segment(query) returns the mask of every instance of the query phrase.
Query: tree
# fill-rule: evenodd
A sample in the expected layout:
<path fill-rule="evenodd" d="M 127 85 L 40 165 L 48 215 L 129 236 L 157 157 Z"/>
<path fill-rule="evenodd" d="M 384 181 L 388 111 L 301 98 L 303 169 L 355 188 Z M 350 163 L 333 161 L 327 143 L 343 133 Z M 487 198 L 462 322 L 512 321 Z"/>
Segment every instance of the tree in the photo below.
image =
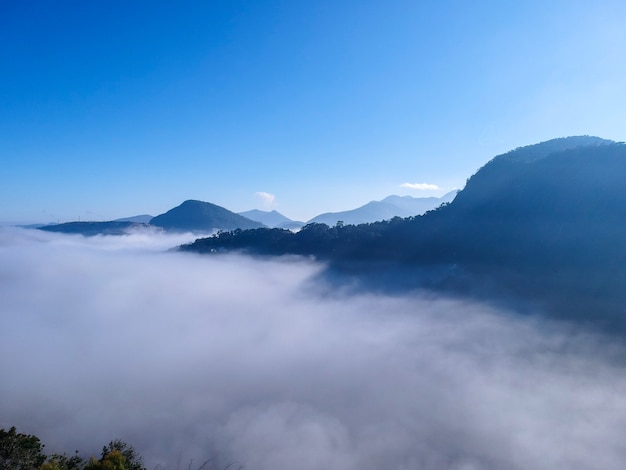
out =
<path fill-rule="evenodd" d="M 95 467 L 97 469 L 110 470 L 146 470 L 143 464 L 143 460 L 133 447 L 120 439 L 116 439 L 103 448 L 100 461 L 105 463 L 109 466 Z M 109 465 L 123 465 L 120 467 Z M 123 456 L 123 461 L 119 458 Z"/>
<path fill-rule="evenodd" d="M 47 461 L 42 465 L 41 464 L 40 470 L 83 470 L 86 464 L 85 460 L 78 455 L 78 451 L 76 451 L 76 454 L 68 458 L 65 454 L 54 454 L 48 457 Z"/>
<path fill-rule="evenodd" d="M 98 461 L 93 456 L 85 468 L 85 470 L 128 470 L 132 467 L 129 467 L 126 457 L 118 450 L 111 450 Z"/>
<path fill-rule="evenodd" d="M 41 443 L 38 437 L 32 435 L 17 433 L 15 427 L 11 427 L 9 431 L 0 428 L 0 470 L 37 470 L 45 462 L 45 456 L 42 452 L 44 446 Z"/>

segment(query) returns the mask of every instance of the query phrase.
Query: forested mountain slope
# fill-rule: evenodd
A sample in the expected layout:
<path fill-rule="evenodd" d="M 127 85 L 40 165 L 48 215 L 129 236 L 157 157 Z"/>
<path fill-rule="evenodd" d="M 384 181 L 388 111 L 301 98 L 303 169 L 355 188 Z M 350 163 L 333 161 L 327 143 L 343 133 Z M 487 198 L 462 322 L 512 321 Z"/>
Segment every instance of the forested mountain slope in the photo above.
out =
<path fill-rule="evenodd" d="M 181 249 L 200 252 L 219 252 L 237 250 L 259 254 L 293 254 L 312 255 L 326 262 L 334 269 L 382 278 L 380 266 L 385 266 L 387 283 L 395 283 L 390 265 L 405 276 L 411 269 L 421 274 L 400 280 L 407 286 L 437 288 L 492 297 L 512 295 L 546 307 L 563 315 L 608 323 L 623 322 L 626 297 L 626 145 L 591 137 L 570 137 L 521 148 L 492 159 L 473 176 L 452 203 L 421 216 L 362 225 L 329 227 L 323 224 L 310 224 L 295 234 L 286 231 L 265 229 L 225 233 L 198 241 Z"/>

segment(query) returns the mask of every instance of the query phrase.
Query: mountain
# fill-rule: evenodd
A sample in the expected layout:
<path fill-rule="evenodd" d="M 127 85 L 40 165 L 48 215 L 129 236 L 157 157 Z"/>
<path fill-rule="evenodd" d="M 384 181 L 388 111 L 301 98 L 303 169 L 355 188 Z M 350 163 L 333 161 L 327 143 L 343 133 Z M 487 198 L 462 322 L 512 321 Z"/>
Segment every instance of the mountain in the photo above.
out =
<path fill-rule="evenodd" d="M 353 226 L 330 227 L 323 224 L 309 224 L 296 234 L 281 230 L 258 229 L 198 240 L 182 249 L 199 252 L 247 251 L 252 253 L 312 255 L 330 265 L 330 271 L 357 276 L 362 283 L 372 283 L 384 289 L 427 288 L 503 302 L 522 310 L 543 312 L 551 316 L 626 332 L 626 237 L 623 229 L 626 218 L 626 144 L 583 136 L 558 139 L 520 148 L 494 158 L 475 173 L 451 203 L 421 216 Z"/>
<path fill-rule="evenodd" d="M 217 230 L 224 230 L 247 229 L 263 227 L 264 225 L 237 214 L 217 205 L 206 202 L 194 200 L 187 200 L 180 205 L 166 212 L 151 219 L 150 224 L 157 226 L 169 231 L 211 232 Z"/>
<path fill-rule="evenodd" d="M 59 224 L 39 226 L 39 230 L 70 234 L 80 234 L 85 236 L 106 235 L 123 235 L 127 234 L 131 231 L 140 230 L 149 230 L 154 228 L 147 224 L 134 222 L 122 221 L 107 221 L 103 222 L 71 222 Z"/>
<path fill-rule="evenodd" d="M 451 202 L 459 191 L 455 190 L 447 193 L 443 196 L 438 198 L 436 197 L 416 198 L 409 196 L 404 197 L 392 195 L 380 201 L 372 201 L 358 208 L 351 210 L 339 212 L 321 214 L 308 221 L 307 223 L 323 223 L 333 227 L 339 220 L 346 224 L 351 224 L 355 225 L 360 224 L 392 219 L 394 217 L 409 217 L 423 214 L 428 211 L 436 208 L 442 204 Z"/>
<path fill-rule="evenodd" d="M 321 214 L 306 223 L 325 223 L 329 225 L 335 225 L 340 219 L 346 224 L 356 224 L 388 219 L 398 216 L 405 217 L 422 214 L 454 199 L 458 191 L 454 190 L 439 198 L 434 197 L 422 198 L 390 196 L 380 201 L 373 201 L 357 209 L 342 212 Z M 241 216 L 258 223 L 262 226 L 292 230 L 300 229 L 305 223 L 292 220 L 275 210 L 265 211 L 256 209 L 237 213 Z M 160 224 L 159 220 L 155 223 L 154 218 L 151 223 L 156 225 Z M 236 228 L 257 228 L 237 226 Z M 232 228 L 225 228 L 225 230 L 232 230 Z"/>
<path fill-rule="evenodd" d="M 453 190 L 438 198 L 436 197 L 429 197 L 417 198 L 409 196 L 402 196 L 392 195 L 385 198 L 380 202 L 392 205 L 402 212 L 397 215 L 400 217 L 408 217 L 422 214 L 428 211 L 436 208 L 443 204 L 452 202 L 460 190 Z"/>
<path fill-rule="evenodd" d="M 294 231 L 300 230 L 305 224 L 304 222 L 296 221 L 291 221 L 287 222 L 284 222 L 273 228 L 277 228 L 284 229 Z"/>
<path fill-rule="evenodd" d="M 149 224 L 151 220 L 155 217 L 154 216 L 146 214 L 141 214 L 143 215 L 140 215 L 122 218 L 116 219 L 115 218 L 114 222 L 134 222 L 138 223 Z"/>
<path fill-rule="evenodd" d="M 272 228 L 280 228 L 293 229 L 300 228 L 305 223 L 292 220 L 275 210 L 269 211 L 264 211 L 255 209 L 238 213 L 240 215 L 254 221 L 261 223 L 266 226 Z"/>

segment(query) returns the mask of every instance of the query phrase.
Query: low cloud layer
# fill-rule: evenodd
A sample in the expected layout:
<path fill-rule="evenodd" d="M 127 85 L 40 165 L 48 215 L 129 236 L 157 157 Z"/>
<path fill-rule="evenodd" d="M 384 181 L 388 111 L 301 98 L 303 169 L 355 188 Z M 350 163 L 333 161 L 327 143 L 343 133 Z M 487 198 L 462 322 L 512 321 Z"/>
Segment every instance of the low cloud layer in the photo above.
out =
<path fill-rule="evenodd" d="M 626 378 L 621 345 L 565 325 L 521 317 L 478 304 L 417 293 L 401 297 L 345 294 L 317 281 L 321 266 L 300 259 L 261 261 L 240 257 L 207 257 L 163 251 L 183 240 L 145 235 L 88 238 L 0 228 L 0 427 L 18 426 L 18 431 L 37 434 L 51 451 L 95 453 L 111 439 L 122 438 L 137 447 L 151 469 L 158 464 L 169 468 L 214 458 L 216 468 L 237 460 L 248 469 L 493 469 L 619 469 L 626 459 L 622 432 L 626 425 Z"/>

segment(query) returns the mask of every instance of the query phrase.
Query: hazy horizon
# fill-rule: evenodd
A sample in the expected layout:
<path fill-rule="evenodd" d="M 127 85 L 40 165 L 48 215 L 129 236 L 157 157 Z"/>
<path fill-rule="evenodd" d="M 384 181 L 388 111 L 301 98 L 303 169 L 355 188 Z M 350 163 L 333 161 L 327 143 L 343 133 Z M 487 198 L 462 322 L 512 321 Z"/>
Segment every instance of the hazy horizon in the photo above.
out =
<path fill-rule="evenodd" d="M 41 221 L 0 221 L 0 226 L 18 226 L 16 227 L 22 226 L 26 227 L 30 225 L 67 223 L 68 222 L 98 222 L 115 220 L 147 215 L 149 214 L 142 213 L 143 214 L 132 214 L 116 217 L 113 219 L 102 220 L 92 219 L 80 219 L 48 221 L 47 222 Z M 441 196 L 416 196 L 406 195 L 401 197 L 418 198 L 440 198 Z M 257 209 L 267 213 L 275 211 L 289 218 L 287 215 L 282 213 L 276 209 L 269 208 L 267 209 Z M 164 209 L 160 214 L 150 214 L 154 217 L 182 204 L 184 200 L 172 207 Z M 348 210 L 352 210 L 357 209 L 366 204 L 374 201 L 370 200 L 358 206 L 349 208 Z M 315 217 L 325 214 L 329 212 L 324 213 L 320 212 L 321 213 L 316 213 Z M 449 191 L 441 195 L 443 196 L 453 191 Z M 240 211 L 241 214 L 248 211 Z M 389 195 L 386 197 L 394 196 L 396 195 Z M 334 211 L 331 213 L 339 212 L 341 211 Z M 224 208 L 230 210 L 227 206 Z M 211 201 L 202 201 L 207 202 L 211 203 Z M 299 222 L 307 222 L 306 220 Z"/>

